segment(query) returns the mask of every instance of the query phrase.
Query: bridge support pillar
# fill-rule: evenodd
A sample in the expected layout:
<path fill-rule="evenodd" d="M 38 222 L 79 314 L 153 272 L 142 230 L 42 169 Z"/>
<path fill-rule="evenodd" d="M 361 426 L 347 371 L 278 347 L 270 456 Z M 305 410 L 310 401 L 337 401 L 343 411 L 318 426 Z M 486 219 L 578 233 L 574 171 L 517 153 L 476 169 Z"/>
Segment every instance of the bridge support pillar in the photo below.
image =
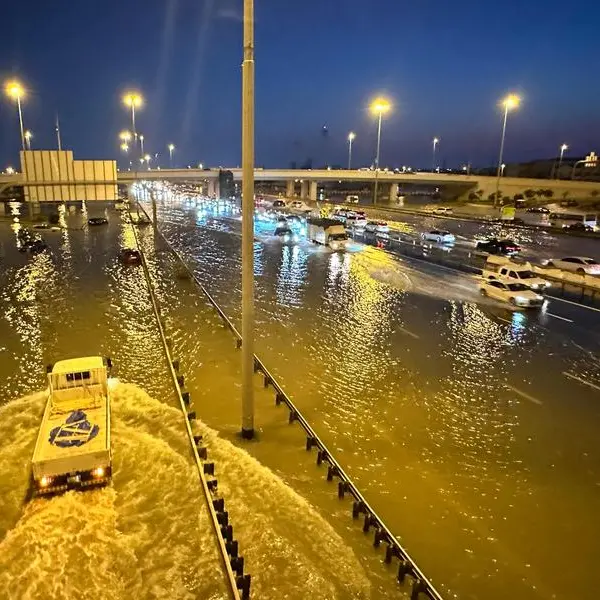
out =
<path fill-rule="evenodd" d="M 307 199 L 309 194 L 308 185 L 309 187 L 309 182 L 305 180 L 301 180 L 301 187 L 300 198 L 303 199 Z"/>
<path fill-rule="evenodd" d="M 393 204 L 395 204 L 396 203 L 399 191 L 399 184 L 397 183 L 392 183 L 391 185 L 390 183 L 389 202 Z"/>
<path fill-rule="evenodd" d="M 293 180 L 289 180 L 287 181 L 286 192 L 286 197 L 289 198 L 293 198 L 295 195 L 295 181 Z"/>
<path fill-rule="evenodd" d="M 316 202 L 317 198 L 318 188 L 318 182 L 314 181 L 310 181 L 310 192 L 309 196 L 311 201 Z"/>
<path fill-rule="evenodd" d="M 219 182 L 215 179 L 209 179 L 208 182 L 208 196 L 212 198 L 214 197 L 218 198 L 220 194 Z"/>

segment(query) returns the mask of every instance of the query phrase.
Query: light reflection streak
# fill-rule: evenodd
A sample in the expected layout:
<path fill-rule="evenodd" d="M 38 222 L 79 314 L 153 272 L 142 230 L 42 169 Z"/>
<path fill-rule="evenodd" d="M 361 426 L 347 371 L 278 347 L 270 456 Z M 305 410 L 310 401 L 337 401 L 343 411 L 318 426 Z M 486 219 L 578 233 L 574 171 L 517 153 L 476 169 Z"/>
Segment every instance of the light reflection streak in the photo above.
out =
<path fill-rule="evenodd" d="M 301 251 L 299 246 L 295 244 L 294 246 L 283 245 L 275 290 L 277 301 L 279 304 L 287 306 L 300 306 L 302 302 L 301 290 L 304 286 L 307 272 L 306 267 L 307 257 L 306 253 Z"/>

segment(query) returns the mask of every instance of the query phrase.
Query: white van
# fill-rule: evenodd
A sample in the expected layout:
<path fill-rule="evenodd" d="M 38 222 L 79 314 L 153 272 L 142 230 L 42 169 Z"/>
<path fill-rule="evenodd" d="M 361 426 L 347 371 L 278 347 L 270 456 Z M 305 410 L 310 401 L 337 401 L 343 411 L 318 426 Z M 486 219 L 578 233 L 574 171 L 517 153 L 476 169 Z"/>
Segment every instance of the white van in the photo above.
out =
<path fill-rule="evenodd" d="M 533 290 L 540 292 L 550 287 L 550 283 L 533 272 L 530 262 L 518 263 L 504 256 L 500 256 L 490 255 L 485 263 L 482 274 L 483 278 L 489 280 L 499 280 L 508 283 L 520 283 Z"/>

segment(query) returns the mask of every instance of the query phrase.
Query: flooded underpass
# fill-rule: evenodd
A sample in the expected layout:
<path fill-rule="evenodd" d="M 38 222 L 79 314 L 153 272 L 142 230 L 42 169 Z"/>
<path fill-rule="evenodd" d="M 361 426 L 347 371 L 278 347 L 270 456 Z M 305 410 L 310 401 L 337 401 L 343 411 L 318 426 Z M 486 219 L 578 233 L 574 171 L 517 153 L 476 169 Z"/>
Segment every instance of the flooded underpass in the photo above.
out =
<path fill-rule="evenodd" d="M 360 245 L 347 254 L 335 254 L 304 244 L 290 246 L 259 235 L 256 242 L 258 353 L 382 517 L 445 596 L 461 598 L 593 598 L 600 583 L 592 565 L 600 523 L 595 508 L 599 500 L 600 456 L 595 442 L 599 412 L 596 389 L 600 384 L 597 315 L 582 308 L 552 303 L 549 311 L 568 310 L 569 318 L 553 319 L 551 314 L 515 312 L 479 300 L 473 282 Z M 175 203 L 159 205 L 159 224 L 166 237 L 186 259 L 206 287 L 237 322 L 240 298 L 239 215 L 235 210 Z M 240 421 L 239 362 L 230 332 L 220 326 L 216 314 L 210 340 L 198 334 L 207 317 L 193 304 L 174 308 L 171 313 L 188 380 L 202 419 L 235 443 Z M 315 457 L 303 451 L 303 433 L 292 426 L 268 393 L 257 401 L 258 442 L 244 446 L 318 508 L 336 528 L 356 529 L 331 484 L 314 485 Z M 555 560 L 567 547 L 570 567 L 558 570 Z"/>
<path fill-rule="evenodd" d="M 41 232 L 51 251 L 33 255 L 17 252 L 15 224 L 0 223 L 2 255 L 0 259 L 0 435 L 0 584 L 3 598 L 23 598 L 227 598 L 224 577 L 179 409 L 176 404 L 142 269 L 122 265 L 118 259 L 119 248 L 136 246 L 132 228 L 116 211 L 97 203 L 67 216 L 68 230 Z M 314 507 L 266 467 L 206 426 L 202 426 L 232 520 L 256 598 L 292 598 L 378 598 L 376 577 L 370 577 L 351 547 Z M 30 478 L 30 462 L 45 400 L 45 365 L 63 358 L 98 354 L 112 356 L 117 383 L 112 394 L 113 483 L 107 488 L 24 502 Z M 161 282 L 156 291 L 162 304 L 177 307 L 179 294 L 190 292 L 188 282 L 180 281 L 170 255 L 155 246 L 152 227 L 138 231 L 152 276 Z M 84 221 L 89 216 L 108 216 L 107 226 L 88 227 Z M 206 321 L 197 321 L 205 337 L 214 329 L 205 310 Z M 214 389 L 209 398 L 215 406 L 225 402 Z M 191 302 L 204 306 L 195 290 Z"/>

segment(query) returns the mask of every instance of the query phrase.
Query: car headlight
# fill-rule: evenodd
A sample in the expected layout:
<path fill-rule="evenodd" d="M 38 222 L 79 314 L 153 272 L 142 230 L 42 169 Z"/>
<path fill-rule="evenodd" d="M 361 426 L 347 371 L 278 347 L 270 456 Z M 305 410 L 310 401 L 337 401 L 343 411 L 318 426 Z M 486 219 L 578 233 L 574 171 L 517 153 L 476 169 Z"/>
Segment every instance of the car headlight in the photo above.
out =
<path fill-rule="evenodd" d="M 102 478 L 103 477 L 105 473 L 105 469 L 102 467 L 96 467 L 98 468 L 94 469 L 92 473 L 94 477 L 98 478 Z"/>
<path fill-rule="evenodd" d="M 287 233 L 284 237 L 284 241 L 286 242 L 290 240 L 290 237 Z"/>
<path fill-rule="evenodd" d="M 52 480 L 52 478 L 47 476 L 42 476 L 42 477 L 39 482 L 41 487 L 47 487 L 51 484 Z"/>
<path fill-rule="evenodd" d="M 330 244 L 331 248 L 335 250 L 336 249 L 338 248 L 338 243 L 336 242 L 331 242 Z"/>
<path fill-rule="evenodd" d="M 526 298 L 522 296 L 517 296 L 515 299 L 516 303 L 520 304 L 527 303 L 530 301 Z"/>

